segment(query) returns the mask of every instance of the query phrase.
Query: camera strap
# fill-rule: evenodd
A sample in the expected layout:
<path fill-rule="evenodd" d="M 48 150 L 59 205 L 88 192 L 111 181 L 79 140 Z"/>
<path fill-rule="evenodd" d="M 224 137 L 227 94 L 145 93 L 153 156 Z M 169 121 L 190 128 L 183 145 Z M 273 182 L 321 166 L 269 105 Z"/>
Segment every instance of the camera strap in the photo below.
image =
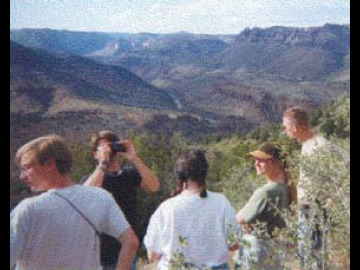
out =
<path fill-rule="evenodd" d="M 65 201 L 85 220 L 94 230 L 96 234 L 96 236 L 100 237 L 101 235 L 101 234 L 96 228 L 94 224 L 76 207 L 69 199 L 62 195 L 56 192 L 54 192 L 55 195 Z"/>

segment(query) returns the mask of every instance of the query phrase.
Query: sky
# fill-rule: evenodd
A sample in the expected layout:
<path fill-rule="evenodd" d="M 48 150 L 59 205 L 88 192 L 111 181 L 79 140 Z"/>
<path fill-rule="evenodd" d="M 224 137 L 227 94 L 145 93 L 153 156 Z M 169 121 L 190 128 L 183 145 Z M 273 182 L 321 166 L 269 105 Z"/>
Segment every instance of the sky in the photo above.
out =
<path fill-rule="evenodd" d="M 139 33 L 140 32 L 163 33 L 172 33 L 182 31 L 207 34 L 239 34 L 244 28 L 280 26 L 305 27 L 321 26 L 327 23 L 350 24 L 350 0 L 10 0 L 10 29 L 35 28 L 47 28 L 59 30 L 82 31 Z"/>

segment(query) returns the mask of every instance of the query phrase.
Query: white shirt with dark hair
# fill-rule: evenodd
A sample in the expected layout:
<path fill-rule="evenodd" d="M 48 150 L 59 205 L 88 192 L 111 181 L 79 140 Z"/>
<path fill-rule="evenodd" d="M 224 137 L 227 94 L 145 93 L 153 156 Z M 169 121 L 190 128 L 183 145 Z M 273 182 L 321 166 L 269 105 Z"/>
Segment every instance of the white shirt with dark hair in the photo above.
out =
<path fill-rule="evenodd" d="M 99 188 L 89 187 L 75 186 L 59 190 L 51 190 L 39 196 L 25 200 L 10 214 L 10 266 L 17 264 L 17 270 L 31 270 L 60 269 L 73 270 L 78 269 L 95 270 L 100 266 L 99 255 L 99 239 L 96 235 L 95 229 L 65 200 L 57 196 L 55 192 L 71 201 L 94 226 L 100 232 L 118 238 L 128 229 L 129 225 L 122 212 L 109 193 Z"/>
<path fill-rule="evenodd" d="M 228 261 L 229 251 L 229 247 L 233 246 L 239 240 L 240 229 L 236 219 L 236 215 L 234 210 L 225 196 L 212 192 L 208 192 L 208 198 L 200 198 L 199 194 L 195 194 L 185 191 L 179 195 L 164 202 L 157 210 L 152 217 L 144 241 L 147 249 L 161 255 L 161 259 L 157 266 L 157 269 L 169 269 L 169 264 L 172 258 L 177 255 L 183 254 L 187 263 L 191 263 L 199 267 L 193 269 L 204 269 L 205 266 L 209 267 L 223 264 Z"/>

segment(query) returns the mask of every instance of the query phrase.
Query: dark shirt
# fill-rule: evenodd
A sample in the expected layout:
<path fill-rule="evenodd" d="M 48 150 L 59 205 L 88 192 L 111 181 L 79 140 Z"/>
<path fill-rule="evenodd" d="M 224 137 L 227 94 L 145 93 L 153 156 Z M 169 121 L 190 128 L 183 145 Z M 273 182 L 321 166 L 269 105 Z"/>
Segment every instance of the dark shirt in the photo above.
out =
<path fill-rule="evenodd" d="M 137 230 L 139 222 L 139 218 L 137 208 L 137 188 L 139 188 L 142 180 L 141 176 L 138 171 L 132 168 L 124 168 L 118 175 L 106 174 L 102 187 L 113 195 L 117 203 L 120 207 L 132 228 L 138 234 Z M 117 265 L 118 257 L 120 252 L 121 246 L 117 239 L 106 235 L 101 235 L 101 265 Z M 85 177 L 83 183 L 89 178 Z"/>

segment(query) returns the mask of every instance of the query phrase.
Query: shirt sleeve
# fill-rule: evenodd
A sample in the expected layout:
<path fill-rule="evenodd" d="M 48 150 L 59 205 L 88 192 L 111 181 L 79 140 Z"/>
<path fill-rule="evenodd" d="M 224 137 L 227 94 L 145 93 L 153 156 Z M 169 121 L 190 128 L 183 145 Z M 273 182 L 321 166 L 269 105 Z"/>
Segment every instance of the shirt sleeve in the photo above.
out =
<path fill-rule="evenodd" d="M 225 219 L 227 242 L 227 244 L 229 248 L 239 243 L 241 238 L 242 238 L 242 232 L 239 225 L 237 220 L 235 211 L 231 205 L 229 201 L 226 200 L 225 211 Z"/>
<path fill-rule="evenodd" d="M 25 201 L 16 208 L 11 212 L 10 217 L 10 267 L 14 266 L 20 258 L 26 244 L 26 240 L 28 239 L 30 224 L 31 226 L 30 211 L 29 206 Z"/>
<path fill-rule="evenodd" d="M 244 207 L 240 212 L 241 217 L 245 220 L 246 223 L 254 223 L 258 217 L 260 215 L 265 211 L 267 203 L 267 198 L 266 193 L 260 190 L 256 190 L 250 199 Z"/>
<path fill-rule="evenodd" d="M 107 206 L 105 210 L 107 213 L 102 223 L 101 232 L 113 237 L 116 239 L 120 239 L 119 238 L 124 232 L 130 228 L 130 226 L 124 214 L 120 208 L 117 204 L 113 196 L 107 193 L 106 195 L 107 197 Z"/>
<path fill-rule="evenodd" d="M 161 216 L 162 216 L 161 212 L 162 212 L 161 208 L 157 209 L 153 215 L 150 220 L 149 226 L 148 226 L 146 235 L 144 239 L 144 243 L 147 249 L 151 251 L 156 253 L 161 254 L 161 228 L 163 228 L 163 225 L 161 221 L 162 220 Z"/>

